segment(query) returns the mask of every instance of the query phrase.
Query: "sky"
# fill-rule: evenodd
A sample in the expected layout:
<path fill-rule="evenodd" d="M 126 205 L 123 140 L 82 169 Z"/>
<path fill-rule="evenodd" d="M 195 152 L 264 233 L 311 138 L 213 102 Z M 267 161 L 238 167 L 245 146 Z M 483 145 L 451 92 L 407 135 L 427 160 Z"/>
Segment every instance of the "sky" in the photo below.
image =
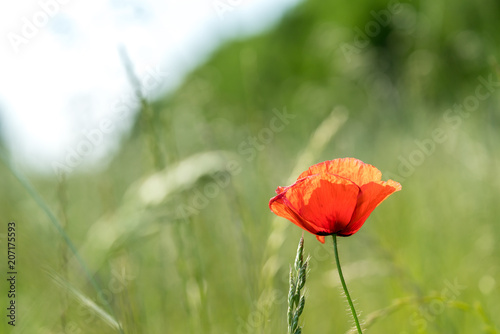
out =
<path fill-rule="evenodd" d="M 137 101 L 124 67 L 123 54 L 128 58 L 143 88 L 143 93 L 149 100 L 172 91 L 181 83 L 184 76 L 225 41 L 258 33 L 268 28 L 278 21 L 285 11 L 296 4 L 299 0 L 164 0 L 119 0 L 97 1 L 61 0 L 27 0 L 20 2 L 1 2 L 0 8 L 0 132 L 14 161 L 32 170 L 44 173 L 57 173 L 62 168 L 70 172 L 102 166 L 118 148 L 120 138 L 130 129 L 132 117 L 137 111 Z"/>

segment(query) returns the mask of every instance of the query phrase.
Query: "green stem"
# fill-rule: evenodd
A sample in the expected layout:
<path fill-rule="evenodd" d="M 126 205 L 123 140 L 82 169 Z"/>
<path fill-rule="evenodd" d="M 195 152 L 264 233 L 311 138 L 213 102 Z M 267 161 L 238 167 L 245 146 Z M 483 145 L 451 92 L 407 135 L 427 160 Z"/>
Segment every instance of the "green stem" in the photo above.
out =
<path fill-rule="evenodd" d="M 355 323 L 357 330 L 359 334 L 362 334 L 362 332 L 357 315 L 357 314 L 352 301 L 345 282 L 342 271 L 339 259 L 337 245 L 337 237 L 334 233 L 333 237 L 333 241 L 336 263 L 337 267 L 342 286 L 344 291 L 351 310 Z"/>

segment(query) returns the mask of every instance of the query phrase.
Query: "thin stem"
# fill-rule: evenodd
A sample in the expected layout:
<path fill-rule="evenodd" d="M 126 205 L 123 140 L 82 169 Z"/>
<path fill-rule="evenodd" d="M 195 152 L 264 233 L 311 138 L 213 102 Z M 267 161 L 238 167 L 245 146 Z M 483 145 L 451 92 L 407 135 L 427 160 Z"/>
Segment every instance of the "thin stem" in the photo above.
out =
<path fill-rule="evenodd" d="M 102 289 L 93 276 L 83 259 L 82 259 L 75 246 L 62 225 L 42 198 L 24 175 L 14 167 L 12 163 L 6 155 L 0 149 L 0 159 L 6 166 L 14 176 L 21 184 L 32 198 L 45 213 L 65 242 L 75 257 L 89 281 L 99 296 L 103 294 Z M 99 298 L 107 309 L 108 312 L 114 316 L 114 318 L 118 323 L 118 329 L 120 334 L 124 334 L 123 328 L 118 321 L 114 310 L 105 298 Z"/>
<path fill-rule="evenodd" d="M 337 237 L 334 233 L 333 237 L 333 241 L 336 263 L 337 267 L 342 286 L 344 291 L 351 310 L 355 323 L 357 330 L 359 334 L 362 334 L 362 332 L 357 315 L 355 308 L 352 301 L 345 282 L 342 271 L 338 254 L 337 243 Z"/>

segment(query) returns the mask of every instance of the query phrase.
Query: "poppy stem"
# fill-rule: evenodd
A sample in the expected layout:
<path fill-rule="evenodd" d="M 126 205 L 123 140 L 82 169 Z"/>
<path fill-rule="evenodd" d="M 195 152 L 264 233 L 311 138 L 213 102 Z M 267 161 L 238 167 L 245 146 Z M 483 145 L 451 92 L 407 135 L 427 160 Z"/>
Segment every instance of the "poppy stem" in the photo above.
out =
<path fill-rule="evenodd" d="M 357 314 L 352 301 L 345 282 L 342 271 L 338 254 L 337 241 L 337 236 L 334 234 L 333 236 L 332 234 L 336 263 L 337 267 L 342 286 L 344 291 L 351 310 L 357 330 L 359 334 L 362 334 L 362 332 L 357 315 Z"/>

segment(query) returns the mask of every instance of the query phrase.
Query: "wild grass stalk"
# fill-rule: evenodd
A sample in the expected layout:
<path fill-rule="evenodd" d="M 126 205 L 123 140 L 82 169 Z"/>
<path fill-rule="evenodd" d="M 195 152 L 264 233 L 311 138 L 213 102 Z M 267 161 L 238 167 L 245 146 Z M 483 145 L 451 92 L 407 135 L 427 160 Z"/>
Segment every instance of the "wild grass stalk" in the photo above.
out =
<path fill-rule="evenodd" d="M 142 132 L 146 138 L 152 158 L 155 169 L 160 170 L 165 167 L 165 162 L 162 154 L 161 149 L 158 131 L 156 124 L 158 120 L 152 107 L 148 100 L 146 98 L 143 91 L 143 86 L 136 73 L 132 62 L 125 47 L 121 46 L 119 49 L 120 56 L 130 82 L 135 92 L 136 98 L 138 99 L 140 106 L 139 112 L 140 118 L 140 123 L 142 126 Z"/>
<path fill-rule="evenodd" d="M 85 295 L 66 280 L 59 276 L 56 272 L 52 270 L 46 269 L 46 273 L 52 280 L 56 285 L 64 290 L 70 295 L 80 304 L 92 312 L 96 315 L 106 324 L 113 329 L 123 333 L 122 325 L 115 319 L 117 318 L 102 308 L 92 300 L 92 299 Z"/>
<path fill-rule="evenodd" d="M 304 260 L 304 238 L 302 236 L 299 242 L 294 265 L 290 267 L 289 286 L 287 318 L 288 328 L 288 334 L 302 334 L 302 328 L 299 324 L 299 319 L 304 309 L 305 303 L 305 294 L 301 291 L 304 288 L 307 276 L 307 270 L 309 259 L 309 257 Z"/>
<path fill-rule="evenodd" d="M 59 201 L 60 219 L 61 225 L 64 231 L 66 231 L 68 223 L 67 208 L 68 208 L 67 193 L 67 184 L 66 175 L 63 174 L 61 179 L 58 183 L 57 192 L 57 196 Z M 68 245 L 64 242 L 60 242 L 60 269 L 63 280 L 68 280 L 68 260 L 69 256 L 68 251 Z M 65 289 L 63 292 L 62 301 L 61 322 L 62 332 L 66 334 L 66 327 L 67 323 L 66 314 L 68 308 L 69 302 L 68 304 L 69 297 L 68 293 Z"/>
<path fill-rule="evenodd" d="M 46 215 L 59 234 L 60 234 L 66 244 L 73 254 L 88 280 L 98 295 L 102 295 L 102 290 L 100 286 L 94 278 L 84 261 L 81 257 L 71 239 L 63 227 L 63 226 L 49 207 L 21 171 L 14 167 L 11 162 L 1 150 L 0 152 L 0 159 L 21 184 L 30 196 L 38 205 Z M 116 330 L 120 333 L 124 333 L 120 324 L 116 319 L 114 310 L 106 299 L 102 298 L 102 302 L 108 313 L 114 316 L 114 320 L 118 325 Z"/>

